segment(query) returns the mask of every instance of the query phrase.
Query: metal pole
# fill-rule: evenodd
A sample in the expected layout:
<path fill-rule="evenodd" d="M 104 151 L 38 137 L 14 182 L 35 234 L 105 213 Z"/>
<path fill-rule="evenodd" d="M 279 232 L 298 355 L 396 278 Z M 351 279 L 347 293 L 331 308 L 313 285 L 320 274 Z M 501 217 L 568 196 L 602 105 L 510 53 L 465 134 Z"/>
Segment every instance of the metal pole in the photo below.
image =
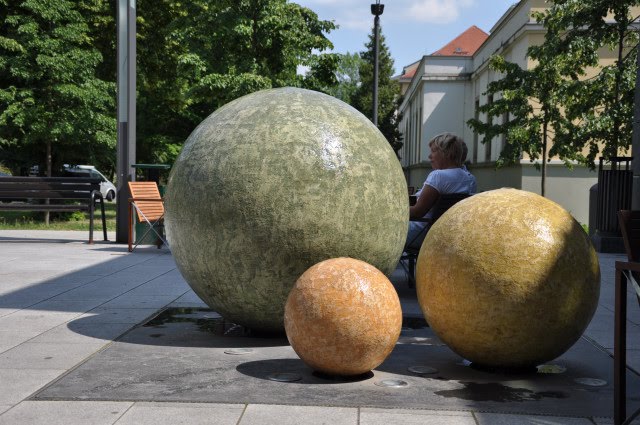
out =
<path fill-rule="evenodd" d="M 378 124 L 378 83 L 379 61 L 379 17 L 377 14 L 374 19 L 374 54 L 373 95 L 373 123 L 377 128 Z"/>
<path fill-rule="evenodd" d="M 372 122 L 377 128 L 378 124 L 378 81 L 379 59 L 379 16 L 384 12 L 384 5 L 379 3 L 379 0 L 377 0 L 376 3 L 371 5 L 371 13 L 375 15 L 374 22 L 374 66 L 373 85 L 373 89 Z"/>
<path fill-rule="evenodd" d="M 135 0 L 118 0 L 117 23 L 117 116 L 118 120 L 117 137 L 117 164 L 116 169 L 117 177 L 116 243 L 128 243 L 128 200 L 129 196 L 127 182 L 135 180 L 135 174 L 131 165 L 135 163 L 136 143 L 136 9 Z"/>
<path fill-rule="evenodd" d="M 632 170 L 633 174 L 632 189 L 632 210 L 640 210 L 640 44 L 637 45 L 637 66 L 634 99 L 634 111 L 632 133 Z"/>

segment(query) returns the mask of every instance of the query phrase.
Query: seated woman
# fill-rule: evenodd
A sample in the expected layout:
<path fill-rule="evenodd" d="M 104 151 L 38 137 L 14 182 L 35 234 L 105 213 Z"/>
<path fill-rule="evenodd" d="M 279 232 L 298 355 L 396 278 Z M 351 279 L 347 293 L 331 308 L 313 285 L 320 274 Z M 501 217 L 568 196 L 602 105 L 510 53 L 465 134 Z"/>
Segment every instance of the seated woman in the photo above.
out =
<path fill-rule="evenodd" d="M 429 143 L 431 152 L 429 156 L 433 170 L 428 176 L 422 188 L 417 194 L 416 204 L 410 207 L 410 220 L 429 216 L 430 210 L 436 203 L 440 195 L 457 193 L 474 194 L 476 190 L 476 179 L 463 165 L 467 150 L 464 141 L 453 133 L 444 133 L 434 137 Z M 407 240 L 405 248 L 419 249 L 426 234 L 425 227 L 428 223 L 416 221 L 410 221 Z"/>

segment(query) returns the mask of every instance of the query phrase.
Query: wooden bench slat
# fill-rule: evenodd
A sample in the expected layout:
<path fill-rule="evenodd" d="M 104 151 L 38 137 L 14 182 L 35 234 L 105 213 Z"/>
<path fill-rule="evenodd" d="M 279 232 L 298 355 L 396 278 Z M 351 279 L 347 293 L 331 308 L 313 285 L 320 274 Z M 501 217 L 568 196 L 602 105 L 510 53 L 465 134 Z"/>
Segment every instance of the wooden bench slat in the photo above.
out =
<path fill-rule="evenodd" d="M 54 212 L 75 211 L 89 211 L 89 206 L 85 204 L 81 205 L 62 205 L 58 204 L 54 205 L 50 204 L 37 204 L 15 203 L 11 203 L 7 204 L 0 204 L 0 210 L 32 211 L 50 211 Z"/>
<path fill-rule="evenodd" d="M 30 191 L 32 190 L 24 191 L 3 191 L 0 188 L 0 199 L 50 199 L 54 200 L 65 199 L 89 199 L 91 195 L 91 192 L 85 191 L 68 191 L 70 192 L 63 191 L 61 192 L 52 190 Z"/>
<path fill-rule="evenodd" d="M 0 176 L 0 181 L 5 182 L 21 182 L 25 183 L 46 182 L 51 182 L 55 183 L 64 182 L 74 183 L 86 181 L 91 182 L 95 182 L 100 183 L 100 178 L 82 177 L 35 177 L 13 176 Z"/>
<path fill-rule="evenodd" d="M 135 203 L 139 209 L 143 211 L 146 218 L 151 221 L 156 221 L 164 215 L 164 209 L 161 204 L 158 208 L 158 203 L 140 202 Z M 144 219 L 138 211 L 139 222 Z"/>
<path fill-rule="evenodd" d="M 26 187 L 4 187 L 0 186 L 0 195 L 10 192 L 27 194 L 30 192 L 36 193 L 41 192 L 50 191 L 58 193 L 77 193 L 79 197 L 85 197 L 87 198 L 91 196 L 91 192 L 95 191 L 100 192 L 100 186 L 92 187 L 94 186 L 77 186 L 69 188 L 44 187 L 40 188 Z"/>
<path fill-rule="evenodd" d="M 62 192 L 90 192 L 94 190 L 100 190 L 100 186 L 96 184 L 68 184 L 68 183 L 57 185 L 48 183 L 28 184 L 12 183 L 4 184 L 0 182 L 0 193 L 7 191 L 43 191 L 50 190 Z"/>
<path fill-rule="evenodd" d="M 100 186 L 100 180 L 94 179 L 90 181 L 77 177 L 75 178 L 81 181 L 66 181 L 60 182 L 50 181 L 46 182 L 40 181 L 26 182 L 8 181 L 4 180 L 6 177 L 0 177 L 0 187 L 31 187 L 35 189 L 45 189 L 54 187 L 58 189 L 63 189 L 68 187 L 72 188 L 75 187 L 86 188 L 94 186 Z"/>
<path fill-rule="evenodd" d="M 162 206 L 158 206 L 157 203 L 156 203 L 139 202 L 135 204 L 139 207 L 137 208 L 143 209 L 146 211 L 164 211 L 164 209 Z"/>

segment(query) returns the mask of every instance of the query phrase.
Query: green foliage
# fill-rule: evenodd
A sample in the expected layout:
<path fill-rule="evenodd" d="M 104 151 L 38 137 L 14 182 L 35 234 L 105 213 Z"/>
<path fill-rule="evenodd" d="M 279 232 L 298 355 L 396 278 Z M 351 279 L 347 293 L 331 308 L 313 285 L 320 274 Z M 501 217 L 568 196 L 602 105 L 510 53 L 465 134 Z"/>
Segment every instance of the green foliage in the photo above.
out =
<path fill-rule="evenodd" d="M 505 134 L 507 142 L 496 165 L 501 166 L 519 161 L 522 152 L 528 153 L 534 162 L 542 156 L 543 195 L 547 156 L 562 159 L 569 167 L 574 160 L 594 169 L 596 157 L 601 154 L 607 158 L 618 155 L 618 149 L 628 147 L 631 143 L 637 35 L 630 29 L 634 18 L 630 15 L 631 7 L 639 5 L 639 1 L 622 0 L 613 2 L 609 0 L 555 0 L 546 11 L 535 13 L 534 17 L 544 25 L 546 32 L 543 44 L 529 47 L 526 55 L 536 63 L 533 68 L 525 70 L 499 56 L 492 57 L 490 66 L 503 75 L 502 79 L 489 84 L 486 94 L 495 95 L 493 103 L 480 106 L 480 111 L 488 115 L 485 121 L 473 119 L 467 123 L 477 132 L 484 135 L 483 143 L 498 135 Z M 617 61 L 612 65 L 602 66 L 599 61 L 599 51 L 617 52 Z M 503 124 L 501 116 L 508 113 L 509 121 Z M 595 76 L 587 78 L 587 70 L 595 70 Z M 608 14 L 613 14 L 615 22 L 606 18 Z"/>
<path fill-rule="evenodd" d="M 352 99 L 360 84 L 360 68 L 364 62 L 359 53 L 338 54 L 338 65 L 336 73 L 337 85 L 330 89 L 328 93 L 346 103 L 352 104 Z"/>
<path fill-rule="evenodd" d="M 496 135 L 507 134 L 506 142 L 497 162 L 498 167 L 519 162 L 522 152 L 526 152 L 530 158 L 542 171 L 541 194 L 545 194 L 546 165 L 548 161 L 548 155 L 555 155 L 568 162 L 575 157 L 574 153 L 568 150 L 560 143 L 561 138 L 552 136 L 566 133 L 570 124 L 560 111 L 559 94 L 564 83 L 557 65 L 558 57 L 543 58 L 532 69 L 526 70 L 513 63 L 507 61 L 501 56 L 493 56 L 490 62 L 491 68 L 504 75 L 502 79 L 491 82 L 486 90 L 489 95 L 500 94 L 492 101 L 479 106 L 479 111 L 487 115 L 488 120 L 471 119 L 468 123 L 477 132 L 484 135 L 482 143 L 489 143 Z M 529 53 L 533 59 L 539 59 L 530 49 Z M 510 119 L 505 121 L 501 118 L 507 114 Z"/>
<path fill-rule="evenodd" d="M 378 91 L 378 127 L 397 154 L 402 146 L 402 136 L 398 128 L 401 117 L 396 113 L 402 100 L 399 83 L 392 79 L 394 62 L 386 45 L 385 38 L 380 28 L 379 46 Z M 359 77 L 360 83 L 351 98 L 351 105 L 368 117 L 373 117 L 373 86 L 375 36 L 373 29 L 366 45 L 367 50 L 359 54 L 362 61 L 359 65 Z"/>
<path fill-rule="evenodd" d="M 337 54 L 322 53 L 333 47 L 325 35 L 336 27 L 332 22 L 320 20 L 312 10 L 284 0 L 193 0 L 186 2 L 171 0 L 137 0 L 137 162 L 173 163 L 184 141 L 198 123 L 220 106 L 236 98 L 260 89 L 287 86 L 301 87 L 328 92 L 336 83 Z M 52 149 L 52 167 L 55 171 L 64 163 L 91 163 L 109 174 L 115 169 L 116 114 L 115 95 L 116 67 L 116 0 L 0 0 L 0 158 L 16 173 L 36 164 L 45 170 L 47 143 Z M 297 73 L 298 66 L 305 66 L 309 71 L 303 76 Z"/>
<path fill-rule="evenodd" d="M 640 4 L 637 0 L 608 1 L 602 0 L 591 0 L 583 2 L 572 0 L 557 0 L 545 15 L 541 13 L 538 17 L 547 29 L 548 35 L 540 49 L 546 49 L 546 55 L 559 54 L 563 57 L 562 75 L 567 81 L 561 100 L 567 117 L 574 124 L 567 133 L 560 135 L 561 143 L 576 154 L 576 159 L 594 169 L 597 155 L 609 158 L 618 155 L 619 148 L 625 149 L 631 144 L 634 86 L 635 88 L 637 34 L 630 26 L 638 19 L 631 14 L 631 8 Z M 598 50 L 607 50 L 618 55 L 613 65 L 601 66 L 598 61 Z M 592 78 L 583 78 L 588 67 L 595 67 L 599 72 Z M 609 14 L 613 15 L 613 22 L 605 17 Z"/>
<path fill-rule="evenodd" d="M 332 22 L 319 20 L 316 14 L 311 10 L 283 0 L 194 0 L 189 2 L 138 0 L 138 61 L 139 65 L 138 86 L 138 161 L 172 163 L 190 132 L 207 116 L 225 103 L 258 90 L 287 86 L 302 87 L 326 92 L 335 83 L 336 55 L 317 53 L 333 47 L 325 35 L 336 27 Z M 301 64 L 309 69 L 305 76 L 298 75 L 297 70 Z"/>
<path fill-rule="evenodd" d="M 8 211 L 0 211 L 0 230 L 7 229 L 40 230 L 72 230 L 87 231 L 89 228 L 89 212 L 59 213 L 51 213 L 49 225 L 46 224 L 44 218 L 44 212 Z M 116 219 L 115 221 L 116 209 L 116 204 L 108 202 L 105 205 L 105 213 L 107 228 L 108 231 L 115 231 Z M 101 217 L 97 211 L 94 220 L 94 231 L 101 232 Z"/>
<path fill-rule="evenodd" d="M 97 2 L 88 0 L 7 0 L 0 14 L 0 155 L 15 172 L 34 164 L 50 170 L 58 168 L 64 163 L 91 162 L 101 164 L 110 157 L 115 145 L 115 84 L 96 78 L 96 71 L 102 60 L 101 54 L 92 44 L 91 31 L 83 13 L 93 13 Z M 52 159 L 48 161 L 47 148 L 52 149 Z"/>

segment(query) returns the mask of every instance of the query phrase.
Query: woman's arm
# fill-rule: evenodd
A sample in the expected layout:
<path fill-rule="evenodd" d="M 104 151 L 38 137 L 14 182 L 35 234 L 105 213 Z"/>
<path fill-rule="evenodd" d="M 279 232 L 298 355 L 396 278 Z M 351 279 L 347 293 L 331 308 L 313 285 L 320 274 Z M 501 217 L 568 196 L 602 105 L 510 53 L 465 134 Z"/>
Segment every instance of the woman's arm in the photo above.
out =
<path fill-rule="evenodd" d="M 425 185 L 418 198 L 415 205 L 410 207 L 410 219 L 422 218 L 435 204 L 439 196 L 439 192 L 431 186 Z"/>

